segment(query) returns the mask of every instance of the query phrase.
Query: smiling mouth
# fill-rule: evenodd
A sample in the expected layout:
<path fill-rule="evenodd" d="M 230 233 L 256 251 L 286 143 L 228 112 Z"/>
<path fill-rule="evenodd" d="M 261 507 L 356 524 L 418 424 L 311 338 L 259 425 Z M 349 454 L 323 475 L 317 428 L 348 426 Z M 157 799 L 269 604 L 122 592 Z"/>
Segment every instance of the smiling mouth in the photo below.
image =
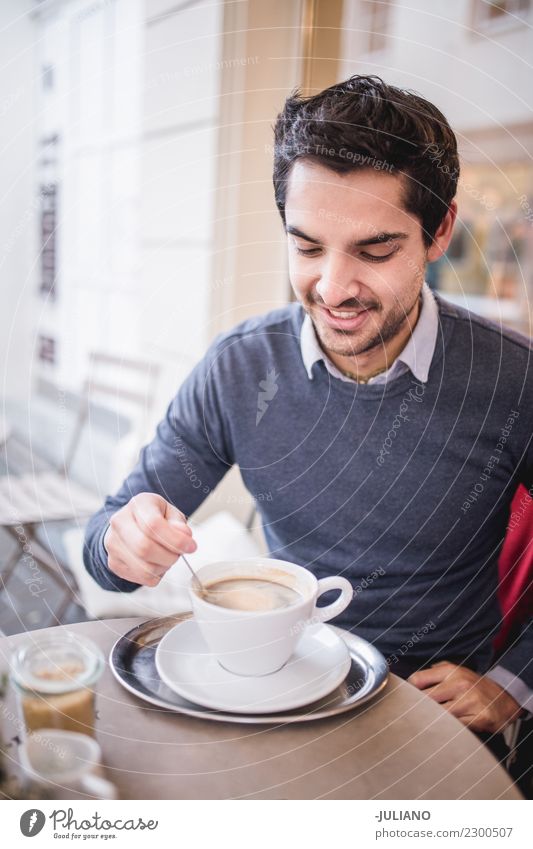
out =
<path fill-rule="evenodd" d="M 336 318 L 345 319 L 349 319 L 353 318 L 362 313 L 367 311 L 367 309 L 356 310 L 344 311 L 335 310 L 330 308 L 324 308 L 329 314 Z"/>
<path fill-rule="evenodd" d="M 337 310 L 324 307 L 319 307 L 323 322 L 333 331 L 346 332 L 359 331 L 366 323 L 369 317 L 370 313 L 374 311 L 374 306 L 353 310 Z"/>

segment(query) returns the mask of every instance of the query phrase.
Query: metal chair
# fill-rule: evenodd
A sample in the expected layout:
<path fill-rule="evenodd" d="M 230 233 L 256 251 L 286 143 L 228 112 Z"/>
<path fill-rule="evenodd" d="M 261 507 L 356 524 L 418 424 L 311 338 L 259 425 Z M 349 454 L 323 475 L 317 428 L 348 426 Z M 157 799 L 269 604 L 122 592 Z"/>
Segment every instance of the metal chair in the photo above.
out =
<path fill-rule="evenodd" d="M 31 473 L 7 474 L 0 477 L 0 524 L 18 545 L 16 549 L 1 570 L 2 588 L 5 589 L 21 557 L 28 556 L 47 573 L 60 580 L 65 585 L 65 595 L 55 615 L 59 620 L 78 592 L 76 582 L 67 566 L 59 562 L 58 557 L 36 537 L 38 526 L 51 522 L 69 522 L 86 519 L 101 507 L 101 497 L 72 479 L 70 472 L 95 396 L 112 397 L 118 405 L 129 409 L 142 407 L 145 413 L 152 408 L 159 368 L 154 364 L 93 351 L 89 357 L 88 377 L 84 382 L 76 419 L 64 459 L 55 469 Z M 144 392 L 128 386 L 128 374 L 137 384 L 140 376 L 147 383 Z M 113 368 L 120 372 L 120 379 L 108 380 Z M 6 431 L 5 444 L 19 437 Z M 130 418 L 139 421 L 139 415 Z M 108 374 L 101 375 L 102 370 Z"/>

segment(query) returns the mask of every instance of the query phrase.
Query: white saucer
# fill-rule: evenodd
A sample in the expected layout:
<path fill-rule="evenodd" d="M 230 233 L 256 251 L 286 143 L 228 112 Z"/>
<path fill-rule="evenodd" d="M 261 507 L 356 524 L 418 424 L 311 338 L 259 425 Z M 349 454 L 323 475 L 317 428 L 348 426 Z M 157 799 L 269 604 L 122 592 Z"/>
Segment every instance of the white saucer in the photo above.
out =
<path fill-rule="evenodd" d="M 311 703 L 331 693 L 346 677 L 351 665 L 351 658 L 346 644 L 331 628 L 323 624 L 310 626 L 303 635 L 292 656 L 280 670 L 269 675 L 255 677 L 239 676 L 224 669 L 209 651 L 194 618 L 180 623 L 166 634 L 158 645 L 155 658 L 158 673 L 164 683 L 181 696 L 204 707 L 235 713 L 257 714 L 291 710 Z"/>

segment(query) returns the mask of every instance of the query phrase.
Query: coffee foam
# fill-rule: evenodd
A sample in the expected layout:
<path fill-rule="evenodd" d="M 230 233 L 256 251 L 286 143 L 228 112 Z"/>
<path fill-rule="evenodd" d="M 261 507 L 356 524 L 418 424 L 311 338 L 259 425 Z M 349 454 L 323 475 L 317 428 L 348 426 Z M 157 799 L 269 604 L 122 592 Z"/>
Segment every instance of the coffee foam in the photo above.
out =
<path fill-rule="evenodd" d="M 223 576 L 204 585 L 205 595 L 204 600 L 211 604 L 229 609 L 260 612 L 281 609 L 293 605 L 302 599 L 301 594 L 295 589 L 280 581 L 274 581 L 259 575 L 252 576 L 248 575 L 242 576 L 229 575 Z"/>

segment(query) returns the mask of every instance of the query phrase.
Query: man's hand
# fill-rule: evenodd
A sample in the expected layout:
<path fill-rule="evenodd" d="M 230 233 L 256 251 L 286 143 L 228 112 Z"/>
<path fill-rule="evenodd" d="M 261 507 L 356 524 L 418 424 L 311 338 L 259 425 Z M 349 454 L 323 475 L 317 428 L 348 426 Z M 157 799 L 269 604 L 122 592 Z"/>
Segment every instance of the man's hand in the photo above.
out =
<path fill-rule="evenodd" d="M 182 553 L 192 553 L 197 547 L 183 513 L 160 496 L 153 493 L 140 493 L 134 497 L 111 517 L 109 527 L 105 535 L 104 544 L 108 554 L 108 566 L 113 573 L 126 580 L 151 587 L 156 586 L 167 571 L 175 562 Z"/>
<path fill-rule="evenodd" d="M 409 677 L 408 681 L 440 704 L 473 731 L 495 733 L 503 731 L 505 727 L 518 717 L 522 710 L 519 704 L 499 685 L 488 677 L 480 675 L 465 667 L 442 661 L 429 668 L 416 672 Z"/>

